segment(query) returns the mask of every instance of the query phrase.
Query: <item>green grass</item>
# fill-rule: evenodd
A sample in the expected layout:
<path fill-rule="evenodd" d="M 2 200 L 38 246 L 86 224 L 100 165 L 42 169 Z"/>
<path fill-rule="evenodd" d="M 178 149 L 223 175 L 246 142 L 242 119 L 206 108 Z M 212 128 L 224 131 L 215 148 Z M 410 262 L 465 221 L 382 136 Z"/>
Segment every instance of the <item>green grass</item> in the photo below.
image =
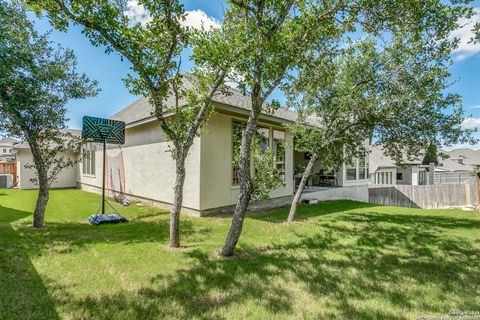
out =
<path fill-rule="evenodd" d="M 88 216 L 97 210 L 99 196 L 75 190 L 52 191 L 46 215 L 47 227 L 41 230 L 29 228 L 36 195 L 34 191 L 0 191 L 0 319 L 157 319 L 161 318 L 234 319 L 285 319 L 413 319 L 422 315 L 444 315 L 451 311 L 480 311 L 480 213 L 455 210 L 426 210 L 375 206 L 349 201 L 335 201 L 299 207 L 299 221 L 293 224 L 284 224 L 287 208 L 247 217 L 239 246 L 240 257 L 222 260 L 216 253 L 221 246 L 228 230 L 230 219 L 226 217 L 202 218 L 181 218 L 182 249 L 168 250 L 168 214 L 150 207 L 133 205 L 119 210 L 131 219 L 131 224 L 91 226 L 86 223 Z"/>

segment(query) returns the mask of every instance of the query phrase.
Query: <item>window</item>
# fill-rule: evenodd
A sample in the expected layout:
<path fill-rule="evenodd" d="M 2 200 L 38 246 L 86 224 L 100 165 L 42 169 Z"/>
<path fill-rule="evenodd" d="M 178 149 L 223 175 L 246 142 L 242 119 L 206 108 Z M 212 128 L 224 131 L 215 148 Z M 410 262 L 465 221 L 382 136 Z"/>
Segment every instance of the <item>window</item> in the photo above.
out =
<path fill-rule="evenodd" d="M 240 122 L 235 120 L 232 125 L 232 185 L 238 185 L 240 181 L 239 177 L 238 166 L 238 159 L 241 147 L 241 143 L 243 131 L 245 127 L 245 123 Z"/>
<path fill-rule="evenodd" d="M 275 160 L 275 163 L 276 169 L 279 175 L 281 180 L 285 181 L 285 136 L 286 136 L 284 131 L 276 130 L 274 128 L 273 133 L 273 148 Z"/>
<path fill-rule="evenodd" d="M 403 180 L 403 173 L 397 173 L 396 175 L 396 179 L 399 180 Z"/>
<path fill-rule="evenodd" d="M 93 144 L 89 143 L 85 144 L 83 149 L 82 166 L 82 170 L 83 174 L 91 175 L 95 175 L 95 148 Z"/>
<path fill-rule="evenodd" d="M 394 184 L 393 177 L 393 172 L 389 171 L 390 172 L 379 172 L 375 173 L 374 178 L 374 183 L 377 184 L 383 184 L 381 185 L 388 184 Z"/>
<path fill-rule="evenodd" d="M 356 163 L 354 162 L 349 164 L 348 163 L 346 170 L 346 180 L 356 180 L 356 171 L 357 173 Z"/>
<path fill-rule="evenodd" d="M 366 156 L 364 152 L 363 154 L 359 159 L 359 180 L 366 179 L 367 171 L 367 169 Z"/>
<path fill-rule="evenodd" d="M 257 126 L 255 140 L 259 147 L 262 153 L 264 153 L 270 150 L 272 152 L 267 154 L 273 158 L 273 168 L 275 168 L 281 180 L 285 181 L 286 176 L 285 175 L 285 157 L 286 151 L 285 147 L 286 133 L 285 131 L 274 129 L 272 130 L 268 127 Z M 232 185 L 234 186 L 240 183 L 239 169 L 238 164 L 243 132 L 247 123 L 237 121 L 233 121 L 232 125 Z"/>
<path fill-rule="evenodd" d="M 257 130 L 257 136 L 259 144 L 259 146 L 262 151 L 262 152 L 266 152 L 269 148 L 270 132 L 269 128 L 262 127 L 258 127 Z"/>
<path fill-rule="evenodd" d="M 419 185 L 426 185 L 427 183 L 427 174 L 426 170 L 420 170 L 419 173 Z"/>
<path fill-rule="evenodd" d="M 7 153 L 6 149 L 3 149 L 3 154 L 6 154 Z"/>

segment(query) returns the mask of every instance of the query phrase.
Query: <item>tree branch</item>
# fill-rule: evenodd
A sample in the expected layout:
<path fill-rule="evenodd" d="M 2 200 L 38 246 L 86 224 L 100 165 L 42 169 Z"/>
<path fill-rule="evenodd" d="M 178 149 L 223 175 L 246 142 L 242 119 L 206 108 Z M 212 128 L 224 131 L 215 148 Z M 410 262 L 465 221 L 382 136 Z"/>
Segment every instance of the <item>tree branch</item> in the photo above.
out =
<path fill-rule="evenodd" d="M 273 35 L 283 23 L 285 20 L 289 12 L 295 1 L 296 0 L 289 0 L 285 5 L 281 13 L 277 18 L 277 19 L 274 24 L 269 30 L 266 35 L 266 39 L 270 39 Z"/>
<path fill-rule="evenodd" d="M 67 6 L 63 0 L 54 0 L 63 12 L 72 20 L 84 26 L 100 33 L 110 45 L 129 60 L 134 65 L 140 76 L 146 83 L 152 95 L 155 110 L 155 114 L 160 123 L 163 131 L 172 138 L 176 138 L 174 131 L 172 131 L 164 117 L 164 103 L 161 97 L 159 97 L 160 84 L 168 79 L 168 66 L 173 56 L 176 46 L 178 43 L 172 36 L 172 42 L 169 49 L 168 60 L 163 66 L 162 70 L 160 73 L 160 81 L 155 85 L 148 73 L 144 70 L 140 61 L 135 56 L 130 53 L 126 47 L 122 46 L 120 41 L 110 34 L 106 28 L 99 24 L 96 24 L 89 20 L 81 17 L 73 13 Z"/>

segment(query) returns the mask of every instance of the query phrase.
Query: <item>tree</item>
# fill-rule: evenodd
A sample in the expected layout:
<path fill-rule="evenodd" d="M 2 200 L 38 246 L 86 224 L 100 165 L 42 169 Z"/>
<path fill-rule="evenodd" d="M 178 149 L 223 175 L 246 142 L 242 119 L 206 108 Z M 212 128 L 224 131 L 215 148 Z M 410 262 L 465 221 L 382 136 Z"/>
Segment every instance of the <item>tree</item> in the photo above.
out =
<path fill-rule="evenodd" d="M 471 141 L 471 131 L 462 129 L 463 113 L 459 96 L 454 94 L 443 94 L 449 86 L 448 80 L 449 76 L 450 54 L 455 45 L 446 39 L 431 39 L 427 37 L 412 37 L 407 31 L 392 35 L 390 43 L 379 44 L 373 39 L 352 43 L 338 53 L 336 58 L 330 59 L 321 57 L 311 60 L 311 64 L 301 71 L 299 76 L 290 88 L 290 99 L 301 115 L 300 122 L 290 127 L 296 136 L 297 150 L 311 153 L 312 157 L 307 166 L 291 206 L 288 218 L 289 223 L 294 220 L 298 203 L 315 161 L 319 161 L 328 168 L 346 162 L 352 162 L 355 157 L 365 160 L 365 140 L 373 134 L 377 143 L 382 143 L 386 152 L 398 162 L 405 156 L 410 158 L 418 155 L 428 142 L 432 147 L 439 143 L 446 145 Z M 314 127 L 308 127 L 305 118 L 309 115 L 321 120 L 321 125 Z M 366 178 L 365 168 L 361 174 Z M 433 151 L 436 159 L 436 147 Z"/>
<path fill-rule="evenodd" d="M 438 151 L 437 146 L 434 142 L 429 144 L 425 152 L 424 159 L 423 157 L 422 164 L 424 165 L 428 165 L 431 163 L 435 163 L 433 164 L 437 165 L 439 164 L 438 157 Z"/>
<path fill-rule="evenodd" d="M 265 196 L 265 189 L 275 187 L 276 183 L 266 185 L 264 177 L 271 176 L 268 172 L 261 177 L 257 175 L 252 179 L 250 171 L 251 167 L 252 147 L 255 151 L 255 137 L 257 122 L 260 113 L 265 110 L 265 102 L 272 92 L 280 85 L 287 75 L 300 61 L 304 50 L 310 46 L 315 29 L 321 25 L 317 21 L 329 16 L 330 12 L 324 12 L 323 16 L 317 17 L 313 11 L 306 8 L 306 1 L 281 1 L 275 0 L 257 1 L 231 0 L 223 24 L 228 26 L 224 42 L 229 46 L 236 47 L 244 44 L 248 49 L 241 52 L 233 64 L 239 88 L 251 96 L 251 111 L 244 129 L 237 162 L 239 175 L 240 193 L 233 215 L 231 227 L 221 252 L 222 256 L 231 256 L 240 236 L 246 210 L 254 192 L 260 190 Z M 257 161 L 257 169 L 264 174 L 265 161 Z"/>
<path fill-rule="evenodd" d="M 174 189 L 175 193 L 170 214 L 170 247 L 180 247 L 180 228 L 179 219 L 182 206 L 185 175 L 185 162 L 194 139 L 212 111 L 211 101 L 213 96 L 223 89 L 223 81 L 235 52 L 238 48 L 227 47 L 215 43 L 217 38 L 221 36 L 222 30 L 206 30 L 195 31 L 181 26 L 185 16 L 184 7 L 176 0 L 137 1 L 148 13 L 150 20 L 144 24 L 130 20 L 127 13 L 128 9 L 128 1 L 104 0 L 28 0 L 27 3 L 40 14 L 44 9 L 54 27 L 65 31 L 71 23 L 84 26 L 83 32 L 94 46 L 105 46 L 108 53 L 116 52 L 131 63 L 132 73 L 124 80 L 131 93 L 144 95 L 153 107 L 153 111 L 167 139 L 172 142 L 171 154 L 176 163 L 176 177 Z M 197 66 L 193 73 L 194 77 L 186 80 L 193 82 L 190 86 L 184 86 L 185 76 L 180 71 L 180 55 L 190 42 L 194 50 L 192 57 Z M 165 103 L 170 95 L 174 95 L 176 103 L 172 106 Z"/>
<path fill-rule="evenodd" d="M 28 142 L 32 153 L 34 163 L 27 166 L 36 170 L 35 182 L 39 185 L 39 192 L 33 216 L 33 226 L 39 228 L 44 226 L 45 211 L 49 197 L 49 188 L 63 168 L 74 165 L 75 160 L 62 156 L 60 152 L 76 150 L 77 146 L 68 131 L 64 131 L 66 119 L 66 103 L 71 99 L 85 98 L 96 94 L 96 83 L 91 81 L 83 74 L 79 74 L 76 69 L 76 59 L 72 51 L 54 47 L 46 35 L 39 35 L 25 15 L 23 8 L 0 1 L 0 130 L 11 135 L 21 137 Z"/>
<path fill-rule="evenodd" d="M 242 230 L 244 218 L 253 190 L 252 179 L 250 174 L 251 146 L 259 114 L 265 110 L 264 103 L 269 96 L 277 87 L 287 85 L 295 76 L 295 70 L 308 62 L 308 53 L 332 42 L 336 42 L 347 34 L 362 32 L 374 34 L 398 30 L 405 26 L 414 26 L 423 31 L 432 24 L 436 26 L 436 31 L 443 35 L 450 30 L 452 25 L 456 25 L 455 17 L 460 14 L 471 15 L 471 9 L 465 7 L 462 3 L 453 2 L 395 0 L 383 1 L 358 0 L 354 1 L 322 1 L 308 0 L 288 1 L 266 0 L 230 0 L 225 19 L 235 25 L 230 31 L 228 39 L 233 44 L 246 44 L 251 48 L 240 56 L 234 68 L 238 74 L 239 87 L 250 94 L 252 107 L 243 136 L 239 161 L 240 183 L 240 193 L 234 212 L 230 229 L 221 252 L 223 256 L 232 256 Z"/>

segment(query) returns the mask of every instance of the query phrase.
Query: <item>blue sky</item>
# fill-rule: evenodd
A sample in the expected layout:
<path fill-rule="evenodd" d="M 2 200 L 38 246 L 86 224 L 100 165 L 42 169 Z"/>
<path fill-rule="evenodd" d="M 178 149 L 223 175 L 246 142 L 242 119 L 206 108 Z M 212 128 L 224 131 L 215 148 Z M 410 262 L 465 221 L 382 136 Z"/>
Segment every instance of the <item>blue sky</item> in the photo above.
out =
<path fill-rule="evenodd" d="M 122 80 L 129 72 L 129 63 L 125 61 L 122 62 L 117 54 L 106 55 L 103 48 L 93 47 L 81 32 L 81 27 L 72 27 L 65 33 L 53 30 L 50 38 L 65 47 L 73 49 L 77 57 L 79 71 L 86 73 L 90 78 L 98 81 L 101 91 L 97 97 L 90 98 L 83 100 L 70 101 L 68 105 L 69 126 L 73 128 L 80 128 L 82 116 L 87 115 L 102 117 L 109 117 L 140 97 L 131 95 L 125 87 Z M 468 26 L 457 31 L 454 35 L 462 40 L 458 50 L 454 54 L 455 62 L 451 68 L 452 80 L 456 81 L 451 90 L 462 95 L 466 114 L 468 118 L 464 125 L 468 127 L 480 127 L 480 90 L 478 81 L 480 73 L 480 45 L 469 44 L 468 40 L 471 35 Z M 190 25 L 199 25 L 201 20 L 207 25 L 217 25 L 222 17 L 225 7 L 224 1 L 200 0 L 183 1 L 186 10 L 190 12 L 186 23 Z M 41 32 L 45 32 L 52 29 L 47 20 L 39 20 L 35 18 L 37 30 Z M 480 12 L 472 18 L 472 22 L 480 21 Z M 277 92 L 270 98 L 282 99 L 281 93 Z M 141 14 L 136 7 L 131 9 L 134 15 Z M 480 1 L 475 1 L 474 6 L 479 8 Z M 189 65 L 185 63 L 185 68 L 188 69 Z M 470 21 L 464 21 L 467 25 Z"/>

